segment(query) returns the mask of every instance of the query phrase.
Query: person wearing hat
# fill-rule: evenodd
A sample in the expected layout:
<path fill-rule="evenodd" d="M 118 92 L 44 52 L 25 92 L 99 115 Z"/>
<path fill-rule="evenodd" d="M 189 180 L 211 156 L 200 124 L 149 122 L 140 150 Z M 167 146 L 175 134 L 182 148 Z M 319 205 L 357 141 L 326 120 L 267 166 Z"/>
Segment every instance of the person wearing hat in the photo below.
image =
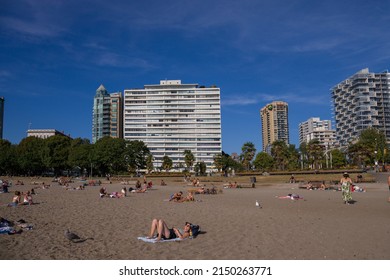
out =
<path fill-rule="evenodd" d="M 340 181 L 341 184 L 342 198 L 345 204 L 350 204 L 351 200 L 352 202 L 352 198 L 351 189 L 352 181 L 347 172 L 346 171 L 343 175 L 343 176 Z"/>

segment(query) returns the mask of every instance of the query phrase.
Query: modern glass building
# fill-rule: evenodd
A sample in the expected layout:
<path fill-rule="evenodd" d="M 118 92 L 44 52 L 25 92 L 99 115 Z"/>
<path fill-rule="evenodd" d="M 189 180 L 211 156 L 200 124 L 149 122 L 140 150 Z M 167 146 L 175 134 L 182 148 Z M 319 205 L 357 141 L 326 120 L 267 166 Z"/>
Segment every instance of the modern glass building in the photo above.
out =
<path fill-rule="evenodd" d="M 268 153 L 270 153 L 273 141 L 281 140 L 284 141 L 288 146 L 289 142 L 289 134 L 288 111 L 288 103 L 281 101 L 275 101 L 266 105 L 260 110 L 260 114 L 262 126 L 262 150 Z"/>
<path fill-rule="evenodd" d="M 4 104 L 5 100 L 4 97 L 0 97 L 0 139 L 3 139 L 3 130 L 4 114 Z"/>
<path fill-rule="evenodd" d="M 386 71 L 382 73 L 371 73 L 368 68 L 365 68 L 335 86 L 331 89 L 331 93 L 334 109 L 334 115 L 336 126 L 336 139 L 339 143 L 341 147 L 347 146 L 349 142 L 356 140 L 362 131 L 370 127 L 375 128 L 383 132 L 389 145 L 390 143 L 390 73 Z"/>
<path fill-rule="evenodd" d="M 96 92 L 94 99 L 93 111 L 92 132 L 92 143 L 94 143 L 98 140 L 105 136 L 109 136 L 115 138 L 123 138 L 122 128 L 123 114 L 123 108 L 122 95 L 120 92 L 114 93 L 109 94 L 103 85 L 100 85 Z"/>
<path fill-rule="evenodd" d="M 216 87 L 206 87 L 195 84 L 182 84 L 180 80 L 162 80 L 159 85 L 145 85 L 143 89 L 130 89 L 124 91 L 124 138 L 128 140 L 139 140 L 145 143 L 153 155 L 155 168 L 161 167 L 163 157 L 167 155 L 173 162 L 173 170 L 180 171 L 184 166 L 184 151 L 189 150 L 195 155 L 195 162 L 205 162 L 208 171 L 214 170 L 214 156 L 222 152 L 221 141 L 220 89 Z"/>

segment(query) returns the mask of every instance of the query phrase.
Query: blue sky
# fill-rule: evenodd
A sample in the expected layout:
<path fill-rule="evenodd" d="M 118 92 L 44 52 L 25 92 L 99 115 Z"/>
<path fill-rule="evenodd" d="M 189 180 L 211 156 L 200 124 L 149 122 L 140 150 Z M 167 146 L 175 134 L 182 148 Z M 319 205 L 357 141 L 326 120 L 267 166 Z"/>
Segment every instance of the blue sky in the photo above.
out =
<path fill-rule="evenodd" d="M 240 153 L 243 143 L 250 141 L 261 151 L 261 126 L 259 110 L 266 104 L 275 100 L 289 102 L 290 143 L 298 145 L 298 124 L 313 116 L 331 120 L 331 107 L 330 88 L 361 69 L 368 68 L 374 72 L 381 72 L 390 68 L 390 1 L 382 0 L 360 1 L 270 0 L 265 1 L 245 0 L 199 0 L 88 1 L 72 0 L 0 0 L 0 95 L 6 98 L 5 109 L 4 138 L 16 144 L 25 137 L 28 128 L 54 128 L 76 137 L 91 138 L 93 96 L 101 83 L 111 92 L 132 88 L 141 88 L 146 84 L 157 84 L 164 79 L 180 79 L 184 83 L 196 83 L 207 86 L 216 85 L 221 88 L 223 151 Z"/>

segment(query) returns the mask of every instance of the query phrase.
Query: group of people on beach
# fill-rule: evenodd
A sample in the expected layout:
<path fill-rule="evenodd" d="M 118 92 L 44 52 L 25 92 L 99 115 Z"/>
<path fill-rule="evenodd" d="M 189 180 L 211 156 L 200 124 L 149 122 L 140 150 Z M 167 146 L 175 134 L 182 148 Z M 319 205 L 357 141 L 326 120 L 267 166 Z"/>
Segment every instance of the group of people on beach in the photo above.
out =
<path fill-rule="evenodd" d="M 8 207 L 15 207 L 19 205 L 32 205 L 33 203 L 32 194 L 31 192 L 33 191 L 35 195 L 35 192 L 33 188 L 32 191 L 28 191 L 25 193 L 19 191 L 15 191 L 12 200 L 12 202 L 8 204 Z M 22 199 L 23 196 L 23 201 Z"/>

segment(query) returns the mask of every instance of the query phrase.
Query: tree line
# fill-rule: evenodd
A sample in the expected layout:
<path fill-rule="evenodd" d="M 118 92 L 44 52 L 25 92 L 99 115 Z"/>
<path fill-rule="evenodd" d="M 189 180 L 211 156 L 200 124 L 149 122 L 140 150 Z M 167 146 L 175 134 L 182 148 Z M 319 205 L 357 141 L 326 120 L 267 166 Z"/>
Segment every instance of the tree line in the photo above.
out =
<path fill-rule="evenodd" d="M 73 139 L 59 134 L 45 139 L 34 137 L 26 137 L 18 144 L 11 144 L 8 140 L 0 139 L 0 175 L 17 175 L 38 176 L 50 173 L 59 177 L 63 172 L 77 169 L 88 175 L 104 176 L 108 174 L 134 174 L 141 170 L 156 171 L 154 164 L 154 159 L 147 146 L 141 141 L 130 141 L 118 138 L 104 137 L 92 145 L 88 139 L 77 138 Z M 318 140 L 314 139 L 307 143 L 301 144 L 297 150 L 294 145 L 288 145 L 283 141 L 276 141 L 272 144 L 271 153 L 260 152 L 256 154 L 256 147 L 251 141 L 243 144 L 240 155 L 235 159 L 223 152 L 214 157 L 214 163 L 215 169 L 226 174 L 231 172 L 250 171 L 290 171 L 304 169 L 335 169 L 347 167 L 357 167 L 362 168 L 368 165 L 383 165 L 390 160 L 386 139 L 383 133 L 378 130 L 371 128 L 362 132 L 358 138 L 343 149 L 329 149 L 320 144 Z M 173 161 L 166 154 L 162 159 L 162 164 L 156 170 L 169 172 L 172 168 L 186 172 L 194 172 L 199 175 L 206 175 L 207 169 L 205 162 L 197 162 L 193 153 L 189 150 L 185 150 L 183 154 L 183 163 L 173 167 Z"/>
<path fill-rule="evenodd" d="M 215 157 L 215 165 L 217 169 L 225 173 L 233 171 L 248 171 L 252 170 L 261 171 L 277 171 L 310 170 L 350 168 L 356 167 L 361 168 L 368 166 L 384 166 L 386 162 L 390 162 L 390 157 L 384 133 L 374 128 L 369 128 L 361 132 L 360 136 L 344 148 L 332 148 L 321 145 L 318 139 L 314 139 L 306 143 L 302 143 L 298 149 L 292 144 L 288 145 L 283 141 L 275 141 L 272 145 L 270 154 L 262 151 L 256 154 L 256 146 L 251 142 L 247 142 L 242 146 L 241 153 L 237 160 L 233 160 L 228 154 L 223 153 Z"/>

